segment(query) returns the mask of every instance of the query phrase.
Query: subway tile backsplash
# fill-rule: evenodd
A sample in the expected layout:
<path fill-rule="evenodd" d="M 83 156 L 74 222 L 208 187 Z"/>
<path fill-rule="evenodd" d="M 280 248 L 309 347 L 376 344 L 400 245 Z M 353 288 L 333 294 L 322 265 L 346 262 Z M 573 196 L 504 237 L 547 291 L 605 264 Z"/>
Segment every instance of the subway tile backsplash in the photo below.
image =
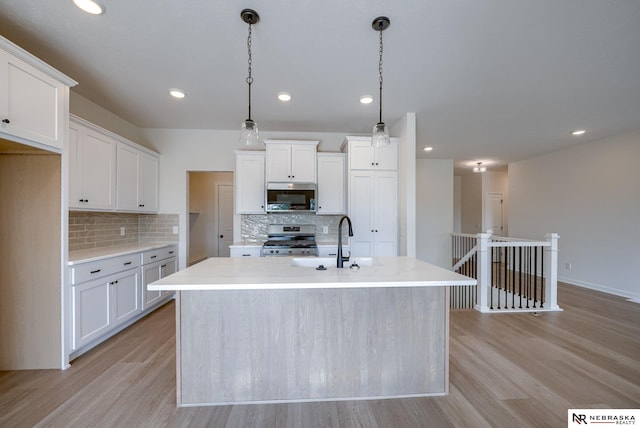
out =
<path fill-rule="evenodd" d="M 159 241 L 168 242 L 178 242 L 178 235 L 173 233 L 173 226 L 178 226 L 178 214 L 149 214 L 85 212 L 70 211 L 69 216 L 69 251 L 73 251 L 93 248 L 106 247 L 141 242 Z M 125 235 L 121 237 L 121 227 L 125 227 Z"/>

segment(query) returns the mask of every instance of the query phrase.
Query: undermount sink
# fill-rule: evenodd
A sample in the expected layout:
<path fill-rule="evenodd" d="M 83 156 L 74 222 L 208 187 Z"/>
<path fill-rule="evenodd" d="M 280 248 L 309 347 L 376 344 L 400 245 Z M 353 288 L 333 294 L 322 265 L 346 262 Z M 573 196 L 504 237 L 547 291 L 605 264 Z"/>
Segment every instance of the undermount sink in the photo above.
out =
<path fill-rule="evenodd" d="M 316 268 L 322 264 L 325 268 L 336 268 L 336 264 L 337 262 L 335 257 L 301 257 L 299 258 L 292 258 L 291 265 L 295 267 L 311 267 Z M 369 257 L 352 257 L 350 260 L 344 263 L 344 268 L 347 268 L 356 262 L 360 267 L 373 266 L 373 258 Z"/>

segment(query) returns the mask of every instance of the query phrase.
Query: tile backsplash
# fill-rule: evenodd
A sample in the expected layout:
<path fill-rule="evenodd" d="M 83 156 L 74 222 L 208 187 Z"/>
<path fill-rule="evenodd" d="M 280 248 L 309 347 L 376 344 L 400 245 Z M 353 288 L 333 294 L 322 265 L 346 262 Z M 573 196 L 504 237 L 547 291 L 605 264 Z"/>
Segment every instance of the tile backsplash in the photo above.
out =
<path fill-rule="evenodd" d="M 319 244 L 326 243 L 335 243 L 337 239 L 338 223 L 343 215 L 324 215 L 302 214 L 268 214 L 264 215 L 241 215 L 241 237 L 243 242 L 248 243 L 261 243 L 267 240 L 267 226 L 270 224 L 312 224 L 316 226 L 316 240 Z M 347 232 L 346 221 L 343 225 L 343 237 L 346 241 Z M 328 226 L 328 234 L 323 234 L 323 226 Z"/>
<path fill-rule="evenodd" d="M 178 235 L 173 233 L 173 227 L 178 225 L 178 214 L 149 214 L 86 212 L 70 211 L 69 216 L 69 251 L 73 251 L 93 248 L 113 246 L 132 243 L 153 241 L 178 242 Z M 121 227 L 125 227 L 125 235 L 121 236 Z"/>

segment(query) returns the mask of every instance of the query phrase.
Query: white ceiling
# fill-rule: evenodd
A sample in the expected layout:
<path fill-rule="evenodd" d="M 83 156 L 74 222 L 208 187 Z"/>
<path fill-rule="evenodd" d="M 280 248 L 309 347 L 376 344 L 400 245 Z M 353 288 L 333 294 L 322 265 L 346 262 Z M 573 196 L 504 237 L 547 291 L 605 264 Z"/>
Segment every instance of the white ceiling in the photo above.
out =
<path fill-rule="evenodd" d="M 105 1 L 107 13 L 96 17 L 80 12 L 71 1 L 0 0 L 0 33 L 79 82 L 74 91 L 140 127 L 223 129 L 238 129 L 247 114 L 247 25 L 239 18 L 242 8 L 254 8 L 262 19 L 254 27 L 253 50 L 253 117 L 263 131 L 289 131 L 369 133 L 378 115 L 378 34 L 370 26 L 375 16 L 388 15 L 392 24 L 384 33 L 384 120 L 391 126 L 407 112 L 416 112 L 418 128 L 418 157 L 455 159 L 457 167 L 483 160 L 490 168 L 572 145 L 640 129 L 640 1 L 636 0 L 311 0 L 183 1 L 167 0 Z M 167 95 L 169 87 L 185 89 L 188 97 L 178 102 Z M 291 92 L 293 100 L 286 104 L 276 100 L 279 91 Z M 360 95 L 376 95 L 374 103 L 366 106 L 359 104 Z M 585 128 L 588 134 L 580 138 L 569 136 L 570 130 Z M 421 149 L 428 144 L 435 150 L 427 155 Z"/>

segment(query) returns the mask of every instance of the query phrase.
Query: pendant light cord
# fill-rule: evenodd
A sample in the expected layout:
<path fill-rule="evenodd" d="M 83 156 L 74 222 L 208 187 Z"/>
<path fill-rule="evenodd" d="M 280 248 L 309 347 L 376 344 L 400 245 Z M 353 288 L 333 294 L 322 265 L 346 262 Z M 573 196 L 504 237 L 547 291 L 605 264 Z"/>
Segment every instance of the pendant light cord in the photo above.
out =
<path fill-rule="evenodd" d="M 379 113 L 379 122 L 382 123 L 382 104 L 383 82 L 383 45 L 382 26 L 380 26 L 379 35 L 379 98 L 380 102 Z"/>
<path fill-rule="evenodd" d="M 248 59 L 248 76 L 246 79 L 248 86 L 248 119 L 251 120 L 251 86 L 253 82 L 252 71 L 252 54 L 251 50 L 252 42 L 252 25 L 253 24 L 249 23 L 248 35 L 247 39 Z"/>

